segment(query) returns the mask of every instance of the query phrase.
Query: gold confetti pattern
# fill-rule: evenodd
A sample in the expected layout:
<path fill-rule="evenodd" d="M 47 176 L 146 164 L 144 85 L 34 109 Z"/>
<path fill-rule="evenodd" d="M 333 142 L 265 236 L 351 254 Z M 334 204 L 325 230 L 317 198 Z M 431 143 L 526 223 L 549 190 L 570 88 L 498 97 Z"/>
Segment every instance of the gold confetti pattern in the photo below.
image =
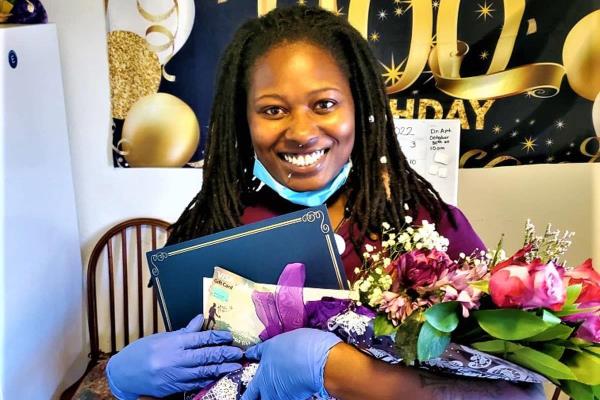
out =
<path fill-rule="evenodd" d="M 149 49 L 145 39 L 135 33 L 126 31 L 113 31 L 108 34 L 108 44 L 112 113 L 113 118 L 124 119 L 130 108 L 136 101 L 145 96 L 156 93 L 158 90 L 161 78 L 161 66 L 157 55 Z"/>

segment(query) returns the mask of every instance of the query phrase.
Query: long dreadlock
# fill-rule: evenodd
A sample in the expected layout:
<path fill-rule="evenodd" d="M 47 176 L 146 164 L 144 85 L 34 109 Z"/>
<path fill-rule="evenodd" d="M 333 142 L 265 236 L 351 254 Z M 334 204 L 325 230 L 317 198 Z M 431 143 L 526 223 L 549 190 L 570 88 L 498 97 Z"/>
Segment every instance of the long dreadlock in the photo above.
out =
<path fill-rule="evenodd" d="M 414 213 L 418 205 L 426 209 L 435 221 L 439 221 L 442 211 L 449 211 L 447 206 L 429 183 L 411 169 L 398 144 L 387 96 L 379 71 L 379 65 L 365 40 L 346 20 L 320 8 L 295 6 L 287 8 L 278 8 L 259 18 L 248 21 L 237 32 L 221 59 L 215 97 L 211 113 L 202 187 L 171 229 L 169 244 L 175 243 L 238 226 L 245 205 L 243 200 L 255 192 L 260 183 L 252 177 L 254 154 L 246 118 L 239 118 L 239 112 L 246 109 L 247 93 L 251 74 L 255 61 L 275 46 L 301 41 L 311 43 L 330 52 L 348 77 L 355 105 L 355 143 L 352 152 L 353 167 L 346 186 L 348 198 L 344 216 L 359 230 L 358 240 L 352 239 L 355 247 L 359 247 L 365 234 L 379 232 L 382 222 L 387 222 L 394 226 L 401 226 L 407 213 Z M 410 212 L 405 209 L 405 204 L 410 207 Z M 452 214 L 448 213 L 453 224 Z"/>

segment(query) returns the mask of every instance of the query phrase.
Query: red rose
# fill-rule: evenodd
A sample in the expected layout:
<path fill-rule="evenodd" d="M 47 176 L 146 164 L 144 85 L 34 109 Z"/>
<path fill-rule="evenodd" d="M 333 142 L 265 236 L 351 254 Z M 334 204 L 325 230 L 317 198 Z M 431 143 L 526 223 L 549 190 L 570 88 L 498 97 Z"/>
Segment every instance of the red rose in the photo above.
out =
<path fill-rule="evenodd" d="M 576 302 L 583 305 L 589 303 L 600 302 L 600 274 L 593 268 L 591 259 L 588 259 L 580 265 L 570 270 L 567 270 L 565 274 L 569 279 L 569 285 L 582 284 L 582 290 Z"/>

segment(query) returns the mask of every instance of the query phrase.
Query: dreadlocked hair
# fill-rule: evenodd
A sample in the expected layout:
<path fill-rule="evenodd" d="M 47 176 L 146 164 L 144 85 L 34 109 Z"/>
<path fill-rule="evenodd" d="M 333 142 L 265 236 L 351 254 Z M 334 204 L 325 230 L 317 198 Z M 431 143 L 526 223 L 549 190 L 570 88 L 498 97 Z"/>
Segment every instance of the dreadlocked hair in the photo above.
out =
<path fill-rule="evenodd" d="M 274 47 L 297 42 L 307 42 L 330 52 L 348 78 L 355 104 L 355 142 L 351 156 L 353 165 L 347 184 L 347 202 L 344 216 L 352 225 L 351 232 L 360 232 L 352 240 L 355 248 L 359 249 L 365 236 L 380 232 L 382 223 L 387 222 L 393 226 L 402 226 L 406 214 L 415 215 L 417 205 L 426 209 L 436 223 L 441 218 L 441 211 L 445 211 L 455 225 L 448 207 L 429 183 L 411 169 L 398 144 L 387 96 L 377 61 L 363 37 L 346 20 L 320 8 L 301 6 L 287 8 L 278 8 L 259 18 L 248 21 L 239 29 L 221 59 L 215 96 L 211 113 L 202 188 L 189 204 L 171 229 L 168 244 L 176 243 L 238 226 L 245 206 L 243 201 L 256 191 L 260 182 L 253 178 L 254 153 L 246 117 L 240 117 L 240 110 L 246 110 L 247 93 L 253 67 L 257 60 Z"/>

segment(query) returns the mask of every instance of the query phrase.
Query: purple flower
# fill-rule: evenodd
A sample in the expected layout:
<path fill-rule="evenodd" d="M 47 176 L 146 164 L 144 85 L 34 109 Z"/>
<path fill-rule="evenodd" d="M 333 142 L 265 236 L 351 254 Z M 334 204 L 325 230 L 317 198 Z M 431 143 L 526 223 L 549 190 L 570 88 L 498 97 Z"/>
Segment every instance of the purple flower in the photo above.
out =
<path fill-rule="evenodd" d="M 600 315 L 594 314 L 596 315 L 591 315 L 586 318 L 583 323 L 578 329 L 575 336 L 582 339 L 595 343 L 600 343 Z"/>
<path fill-rule="evenodd" d="M 600 301 L 586 303 L 585 306 L 578 307 L 582 310 L 582 313 L 562 317 L 563 321 L 572 322 L 579 322 L 581 323 L 574 336 L 595 343 L 600 343 Z M 582 309 L 588 309 L 588 311 L 584 311 Z"/>
<path fill-rule="evenodd" d="M 401 255 L 390 263 L 386 270 L 392 277 L 393 283 L 391 291 L 397 292 L 401 289 L 418 289 L 431 286 L 443 278 L 450 272 L 456 269 L 457 265 L 451 260 L 445 252 L 434 250 L 423 249 L 421 250 L 414 250 Z"/>

